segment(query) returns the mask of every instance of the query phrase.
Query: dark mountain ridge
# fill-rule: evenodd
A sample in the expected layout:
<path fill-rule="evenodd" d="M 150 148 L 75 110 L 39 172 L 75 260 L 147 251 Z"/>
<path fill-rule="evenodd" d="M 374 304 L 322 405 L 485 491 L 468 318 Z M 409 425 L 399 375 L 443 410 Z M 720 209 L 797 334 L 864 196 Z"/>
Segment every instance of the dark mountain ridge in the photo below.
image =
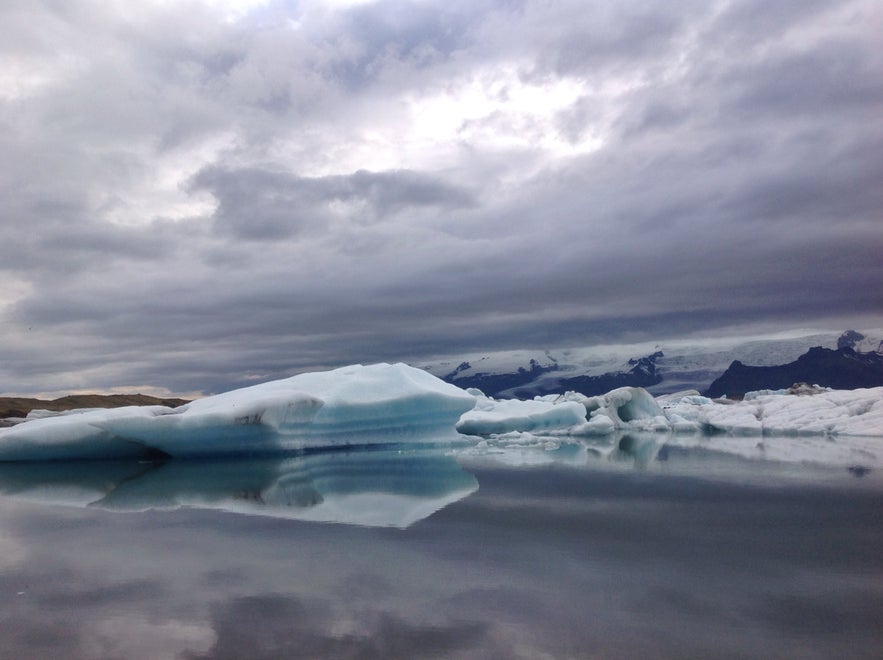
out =
<path fill-rule="evenodd" d="M 805 382 L 835 389 L 851 389 L 883 386 L 883 355 L 876 352 L 858 353 L 846 342 L 838 342 L 839 348 L 833 349 L 814 347 L 791 363 L 775 366 L 748 366 L 737 360 L 733 362 L 725 372 L 711 384 L 706 393 L 710 397 L 742 397 L 746 392 L 766 389 L 785 389 L 798 382 Z"/>
<path fill-rule="evenodd" d="M 535 396 L 576 391 L 592 397 L 623 386 L 644 387 L 656 394 L 692 389 L 702 390 L 715 396 L 725 393 L 732 397 L 741 397 L 746 391 L 768 389 L 785 389 L 797 382 L 807 382 L 840 389 L 849 389 L 881 385 L 880 364 L 883 359 L 883 342 L 877 337 L 868 337 L 854 330 L 847 330 L 838 336 L 816 337 L 816 341 L 831 341 L 823 345 L 808 343 L 794 351 L 788 344 L 749 342 L 743 346 L 744 352 L 731 352 L 725 361 L 720 360 L 717 351 L 699 348 L 692 354 L 676 349 L 670 354 L 657 348 L 654 353 L 622 361 L 619 367 L 608 365 L 603 373 L 587 373 L 587 365 L 592 361 L 585 355 L 571 356 L 565 351 L 545 351 L 545 357 L 525 359 L 520 368 L 504 360 L 495 367 L 492 360 L 486 368 L 476 369 L 485 358 L 475 361 L 462 361 L 454 370 L 438 371 L 444 380 L 463 388 L 474 387 L 495 398 L 517 397 L 525 400 Z M 764 366 L 749 366 L 742 360 L 748 360 Z"/>
<path fill-rule="evenodd" d="M 471 368 L 470 362 L 463 362 L 452 372 L 442 377 L 442 379 L 463 389 L 476 388 L 489 396 L 496 396 L 501 392 L 520 387 L 532 382 L 544 374 L 558 370 L 558 364 L 542 366 L 535 360 L 531 359 L 529 363 L 529 369 L 519 368 L 516 372 L 500 374 L 486 373 L 482 372 L 464 376 L 460 373 Z"/>
<path fill-rule="evenodd" d="M 529 389 L 523 390 L 515 390 L 515 394 L 520 398 L 528 398 L 538 395 L 561 393 L 568 391 L 575 391 L 587 396 L 596 396 L 620 387 L 650 387 L 662 381 L 662 377 L 657 370 L 656 360 L 664 356 L 661 350 L 645 357 L 629 359 L 628 364 L 631 368 L 626 371 L 608 372 L 597 376 L 585 375 L 551 380 Z"/>

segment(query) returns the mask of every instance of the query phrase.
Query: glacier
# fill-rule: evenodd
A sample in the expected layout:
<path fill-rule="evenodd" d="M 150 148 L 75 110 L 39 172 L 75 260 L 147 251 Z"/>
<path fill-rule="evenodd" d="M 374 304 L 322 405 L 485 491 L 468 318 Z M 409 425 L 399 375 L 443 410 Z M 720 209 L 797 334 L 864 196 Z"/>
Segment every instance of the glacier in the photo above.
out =
<path fill-rule="evenodd" d="M 591 454 L 610 453 L 653 459 L 663 447 L 704 448 L 750 458 L 883 467 L 883 387 L 843 391 L 814 387 L 748 393 L 743 400 L 709 399 L 692 390 L 655 397 L 641 387 L 622 387 L 592 398 L 575 392 L 526 400 L 496 400 L 474 389 L 463 390 L 417 368 L 402 364 L 354 365 L 324 372 L 308 373 L 202 398 L 177 408 L 150 406 L 87 410 L 32 419 L 0 431 L 0 462 L 63 460 L 243 456 L 401 443 L 466 443 L 478 448 L 503 446 L 560 448 L 562 443 L 583 443 Z M 653 442 L 608 441 L 625 435 L 653 434 Z"/>

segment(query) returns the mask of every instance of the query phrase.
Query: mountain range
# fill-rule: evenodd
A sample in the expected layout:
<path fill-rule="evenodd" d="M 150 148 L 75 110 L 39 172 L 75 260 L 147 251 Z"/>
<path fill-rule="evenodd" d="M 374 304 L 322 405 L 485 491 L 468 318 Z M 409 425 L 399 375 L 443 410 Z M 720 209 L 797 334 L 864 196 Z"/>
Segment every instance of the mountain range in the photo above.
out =
<path fill-rule="evenodd" d="M 656 396 L 692 388 L 713 396 L 740 397 L 745 391 L 784 388 L 801 381 L 842 389 L 883 385 L 883 332 L 877 330 L 864 333 L 848 330 L 842 333 L 824 332 L 796 332 L 770 337 L 728 338 L 671 341 L 664 344 L 611 345 L 538 351 L 513 351 L 464 356 L 459 360 L 441 360 L 421 366 L 448 382 L 464 388 L 474 387 L 496 398 L 530 398 L 534 396 L 575 391 L 591 396 L 624 386 L 641 386 Z"/>

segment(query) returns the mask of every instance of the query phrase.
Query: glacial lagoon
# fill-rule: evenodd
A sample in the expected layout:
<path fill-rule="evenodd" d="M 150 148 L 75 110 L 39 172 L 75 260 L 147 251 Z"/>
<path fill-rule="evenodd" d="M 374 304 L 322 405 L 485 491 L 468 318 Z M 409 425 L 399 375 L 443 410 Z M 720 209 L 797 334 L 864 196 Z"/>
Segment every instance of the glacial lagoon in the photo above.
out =
<path fill-rule="evenodd" d="M 669 445 L 666 436 L 623 434 L 608 438 L 517 443 L 472 441 L 435 445 L 402 443 L 363 449 L 205 460 L 44 462 L 0 465 L 0 656 L 20 658 L 353 658 L 879 657 L 883 636 L 883 484 L 877 469 L 766 461 Z"/>

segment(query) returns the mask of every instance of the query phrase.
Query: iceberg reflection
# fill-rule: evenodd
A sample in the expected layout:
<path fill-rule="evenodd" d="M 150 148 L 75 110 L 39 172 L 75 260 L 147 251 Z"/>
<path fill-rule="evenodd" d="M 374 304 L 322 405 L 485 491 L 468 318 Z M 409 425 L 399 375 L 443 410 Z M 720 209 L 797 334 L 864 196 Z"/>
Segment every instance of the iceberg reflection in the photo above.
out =
<path fill-rule="evenodd" d="M 879 441 L 876 437 L 867 439 L 814 437 L 710 436 L 630 431 L 602 436 L 576 439 L 557 436 L 538 436 L 527 433 L 514 433 L 483 439 L 474 445 L 454 451 L 457 457 L 468 470 L 484 465 L 497 465 L 512 468 L 528 468 L 556 465 L 596 471 L 612 470 L 662 474 L 730 482 L 782 483 L 788 481 L 843 484 L 843 479 L 861 478 L 865 485 L 879 488 L 883 483 L 883 472 L 879 468 L 879 452 L 864 451 L 856 440 Z"/>
<path fill-rule="evenodd" d="M 478 490 L 478 482 L 451 457 L 440 450 L 386 450 L 317 453 L 295 456 L 152 462 L 114 461 L 63 463 L 0 464 L 0 495 L 53 504 L 127 511 L 191 507 L 300 520 L 405 528 Z"/>

